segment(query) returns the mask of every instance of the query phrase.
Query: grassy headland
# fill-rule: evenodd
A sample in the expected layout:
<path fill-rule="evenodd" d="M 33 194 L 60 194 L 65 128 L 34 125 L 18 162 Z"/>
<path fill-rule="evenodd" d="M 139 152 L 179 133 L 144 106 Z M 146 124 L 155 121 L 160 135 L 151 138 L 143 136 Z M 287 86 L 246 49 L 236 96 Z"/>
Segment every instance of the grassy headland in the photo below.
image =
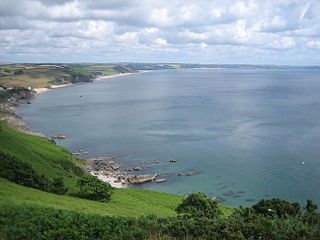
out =
<path fill-rule="evenodd" d="M 8 87 L 31 87 L 33 88 L 46 87 L 50 85 L 63 84 L 70 83 L 87 82 L 91 81 L 98 76 L 108 76 L 122 73 L 135 72 L 132 69 L 116 65 L 105 65 L 83 64 L 5 64 L 0 66 L 0 85 Z"/>

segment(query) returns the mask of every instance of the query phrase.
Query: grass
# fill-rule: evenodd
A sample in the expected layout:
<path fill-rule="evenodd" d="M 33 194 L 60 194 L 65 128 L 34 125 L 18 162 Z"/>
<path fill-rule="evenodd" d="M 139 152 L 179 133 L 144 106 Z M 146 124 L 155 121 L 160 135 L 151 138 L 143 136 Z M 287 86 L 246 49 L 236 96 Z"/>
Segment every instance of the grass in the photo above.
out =
<path fill-rule="evenodd" d="M 0 205 L 20 205 L 31 206 L 46 207 L 90 214 L 115 216 L 138 217 L 138 216 L 154 214 L 161 217 L 173 216 L 177 215 L 174 210 L 184 197 L 182 196 L 145 190 L 127 189 L 116 189 L 110 202 L 106 203 L 77 198 L 70 196 L 62 196 L 45 192 L 35 189 L 24 187 L 8 181 L 6 179 L 0 178 Z"/>
<path fill-rule="evenodd" d="M 136 217 L 153 214 L 159 217 L 165 217 L 176 216 L 175 209 L 179 203 L 183 200 L 183 196 L 152 191 L 148 190 L 130 189 L 115 189 L 114 193 L 110 202 L 105 203 L 78 198 L 70 196 L 62 196 L 45 192 L 35 189 L 24 187 L 8 181 L 7 179 L 0 178 L 0 205 L 18 205 L 44 207 L 48 207 L 57 209 L 66 210 L 88 214 L 106 215 L 113 216 Z M 231 214 L 234 208 L 222 205 L 218 205 L 220 209 L 226 217 Z"/>
<path fill-rule="evenodd" d="M 46 138 L 34 136 L 18 132 L 6 126 L 4 123 L 0 122 L 0 151 L 11 154 L 28 163 L 31 164 L 34 169 L 41 174 L 43 174 L 50 179 L 53 179 L 57 177 L 63 177 L 71 192 L 77 192 L 76 183 L 77 179 L 83 171 L 80 168 L 80 161 L 73 157 L 68 150 L 61 146 L 58 146 L 51 143 Z"/>

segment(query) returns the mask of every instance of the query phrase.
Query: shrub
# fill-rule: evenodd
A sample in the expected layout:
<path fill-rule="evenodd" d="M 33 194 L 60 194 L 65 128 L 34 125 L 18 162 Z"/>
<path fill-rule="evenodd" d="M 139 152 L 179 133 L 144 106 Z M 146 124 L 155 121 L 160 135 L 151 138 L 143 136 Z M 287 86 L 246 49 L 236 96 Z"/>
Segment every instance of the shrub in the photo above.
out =
<path fill-rule="evenodd" d="M 201 217 L 214 218 L 220 215 L 221 213 L 217 205 L 217 203 L 207 198 L 205 194 L 200 192 L 198 193 L 193 193 L 191 194 L 177 207 L 176 212 L 179 214 L 183 214 L 183 216 L 190 217 Z"/>
<path fill-rule="evenodd" d="M 65 185 L 62 177 L 57 177 L 59 178 L 55 178 L 51 186 L 50 191 L 50 192 L 58 194 L 63 195 L 67 192 L 68 188 Z"/>
<path fill-rule="evenodd" d="M 276 216 L 280 217 L 293 216 L 297 216 L 300 212 L 300 207 L 299 203 L 293 202 L 295 203 L 291 203 L 285 200 L 280 199 L 276 199 L 262 200 L 253 206 L 252 207 L 255 211 L 257 213 L 262 214 L 266 216 Z"/>
<path fill-rule="evenodd" d="M 86 175 L 84 176 L 78 180 L 77 184 L 80 189 L 80 196 L 83 198 L 105 202 L 111 199 L 111 197 L 113 190 L 110 184 L 101 181 L 95 177 L 90 175 Z"/>
<path fill-rule="evenodd" d="M 316 211 L 318 207 L 317 206 L 316 204 L 313 204 L 312 200 L 307 200 L 307 204 L 306 204 L 305 208 L 308 213 L 312 213 Z"/>

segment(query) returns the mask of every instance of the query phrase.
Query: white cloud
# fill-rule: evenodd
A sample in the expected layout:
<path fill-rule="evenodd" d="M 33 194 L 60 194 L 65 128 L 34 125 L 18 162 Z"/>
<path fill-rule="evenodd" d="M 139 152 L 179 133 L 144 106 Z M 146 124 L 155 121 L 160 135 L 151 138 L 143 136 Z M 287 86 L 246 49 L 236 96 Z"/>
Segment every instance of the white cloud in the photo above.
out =
<path fill-rule="evenodd" d="M 214 55 L 223 62 L 246 62 L 249 58 L 255 63 L 259 62 L 264 63 L 270 59 L 274 62 L 286 64 L 291 63 L 295 57 L 289 54 L 299 54 L 299 58 L 304 58 L 312 64 L 318 64 L 319 58 L 310 58 L 319 50 L 320 28 L 320 1 L 316 0 L 228 0 L 224 1 L 216 0 L 161 0 L 157 1 L 143 0 L 26 0 L 0 0 L 0 56 L 3 61 L 19 61 L 18 52 L 23 53 L 27 57 L 29 52 L 30 59 L 34 58 L 33 52 L 47 57 L 47 61 L 55 61 L 57 55 L 69 58 L 70 53 L 74 53 L 72 59 L 81 58 L 77 61 L 127 61 L 131 59 L 142 61 L 146 59 L 153 59 L 157 56 L 162 62 L 165 58 L 169 62 L 179 61 L 190 62 L 200 62 L 207 61 Z M 102 53 L 111 54 L 104 58 Z M 284 49 L 286 55 L 278 51 Z M 155 51 L 163 54 L 155 55 Z"/>
<path fill-rule="evenodd" d="M 320 40 L 318 41 L 308 41 L 306 45 L 307 45 L 308 48 L 311 48 L 320 49 Z"/>

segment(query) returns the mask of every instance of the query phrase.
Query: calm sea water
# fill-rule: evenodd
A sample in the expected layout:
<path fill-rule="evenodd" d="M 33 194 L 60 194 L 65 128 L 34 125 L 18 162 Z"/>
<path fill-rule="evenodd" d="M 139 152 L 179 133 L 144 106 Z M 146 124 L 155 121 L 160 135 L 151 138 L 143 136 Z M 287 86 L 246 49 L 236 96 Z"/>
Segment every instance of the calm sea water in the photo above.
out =
<path fill-rule="evenodd" d="M 226 199 L 225 204 L 235 206 L 248 206 L 263 198 L 278 197 L 301 203 L 310 198 L 320 205 L 320 72 L 309 70 L 222 70 L 174 70 L 158 71 L 119 77 L 57 89 L 42 94 L 33 100 L 31 105 L 23 105 L 19 109 L 25 120 L 35 131 L 41 131 L 48 136 L 59 133 L 67 134 L 68 138 L 57 142 L 73 151 L 81 149 L 91 152 L 87 157 L 111 155 L 123 155 L 116 160 L 127 166 L 140 166 L 144 169 L 139 173 L 161 173 L 169 180 L 165 183 L 152 183 L 136 186 L 140 188 L 183 194 L 200 191 L 210 196 L 217 196 Z M 175 176 L 179 172 L 190 172 L 199 170 L 200 174 L 192 176 Z M 161 160 L 157 165 L 143 161 Z M 177 163 L 169 163 L 169 159 L 177 159 Z"/>

